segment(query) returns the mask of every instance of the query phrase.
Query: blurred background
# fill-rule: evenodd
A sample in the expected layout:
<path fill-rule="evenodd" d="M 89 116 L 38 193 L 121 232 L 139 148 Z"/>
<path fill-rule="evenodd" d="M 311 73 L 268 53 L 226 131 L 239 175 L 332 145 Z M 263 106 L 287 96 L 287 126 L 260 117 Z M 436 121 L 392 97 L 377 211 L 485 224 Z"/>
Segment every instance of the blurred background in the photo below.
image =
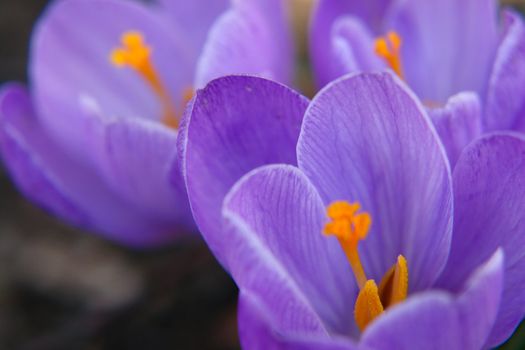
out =
<path fill-rule="evenodd" d="M 175 246 L 147 252 L 133 251 L 114 245 L 91 234 L 68 227 L 34 207 L 17 193 L 0 164 L 0 349 L 54 350 L 145 349 L 238 349 L 236 322 L 236 287 L 198 238 L 181 242 Z M 33 24 L 48 2 L 44 0 L 0 0 L 0 84 L 10 80 L 26 81 L 26 72 L 28 44 Z M 293 20 L 299 40 L 299 64 L 297 81 L 307 94 L 313 94 L 306 56 L 305 31 L 311 0 L 293 0 Z M 523 325 L 502 349 L 525 349 L 525 328 Z M 521 10 L 525 10 L 525 0 L 502 1 Z"/>

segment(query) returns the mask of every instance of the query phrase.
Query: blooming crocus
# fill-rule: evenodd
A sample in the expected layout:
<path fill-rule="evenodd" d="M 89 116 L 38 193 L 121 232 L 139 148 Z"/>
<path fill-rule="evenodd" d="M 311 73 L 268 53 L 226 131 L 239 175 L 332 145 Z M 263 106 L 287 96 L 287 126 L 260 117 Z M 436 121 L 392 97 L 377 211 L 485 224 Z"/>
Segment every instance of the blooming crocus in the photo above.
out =
<path fill-rule="evenodd" d="M 443 0 L 437 1 L 403 0 L 320 0 L 314 11 L 310 34 L 310 45 L 315 74 L 320 87 L 346 73 L 360 71 L 371 71 L 390 68 L 403 78 L 427 107 L 445 146 L 451 163 L 455 164 L 463 148 L 473 139 L 482 133 L 497 130 L 525 131 L 525 112 L 523 96 L 525 92 L 525 37 L 523 23 L 518 15 L 509 10 L 505 12 L 501 21 L 498 12 L 498 0 Z"/>
<path fill-rule="evenodd" d="M 215 254 L 232 275 L 240 290 L 238 317 L 240 340 L 245 349 L 480 349 L 495 346 L 508 338 L 525 313 L 525 253 L 525 138 L 518 134 L 507 133 L 491 134 L 477 140 L 465 149 L 452 173 L 442 144 L 420 102 L 404 84 L 389 72 L 346 76 L 331 83 L 315 97 L 306 110 L 299 134 L 291 133 L 289 139 L 298 138 L 294 159 L 285 158 L 286 164 L 263 165 L 252 170 L 238 180 L 223 199 L 222 182 L 228 184 L 251 165 L 274 160 L 281 147 L 289 157 L 294 153 L 282 138 L 282 128 L 263 138 L 256 124 L 273 123 L 285 127 L 296 120 L 298 97 L 291 90 L 257 78 L 219 78 L 199 93 L 185 122 L 180 148 L 183 172 L 188 184 L 188 196 L 198 224 Z M 251 100 L 236 113 L 235 98 Z M 277 102 L 282 104 L 277 113 Z"/>
<path fill-rule="evenodd" d="M 44 208 L 78 226 L 102 233 L 108 238 L 133 246 L 146 246 L 160 244 L 194 229 L 185 189 L 178 169 L 170 169 L 170 165 L 177 162 L 176 142 L 179 122 L 186 104 L 195 90 L 203 86 L 208 80 L 226 73 L 253 73 L 284 82 L 290 81 L 291 51 L 285 19 L 284 2 L 280 0 L 229 1 L 225 0 L 163 0 L 157 5 L 146 5 L 138 2 L 111 0 L 67 0 L 53 2 L 37 25 L 32 39 L 29 72 L 29 89 L 15 83 L 7 84 L 0 92 L 0 142 L 3 159 L 14 181 L 25 195 Z"/>

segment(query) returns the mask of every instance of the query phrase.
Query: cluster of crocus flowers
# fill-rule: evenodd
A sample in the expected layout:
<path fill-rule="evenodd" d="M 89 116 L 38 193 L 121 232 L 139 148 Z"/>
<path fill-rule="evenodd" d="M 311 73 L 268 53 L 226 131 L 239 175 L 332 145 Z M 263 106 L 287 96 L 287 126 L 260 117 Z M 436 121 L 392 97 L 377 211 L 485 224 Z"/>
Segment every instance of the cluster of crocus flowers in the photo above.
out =
<path fill-rule="evenodd" d="M 349 75 L 329 84 L 310 103 L 291 89 L 267 80 L 252 77 L 226 77 L 215 80 L 197 94 L 183 122 L 179 151 L 190 202 L 202 234 L 217 257 L 233 277 L 240 289 L 238 318 L 240 339 L 245 349 L 479 349 L 496 346 L 509 337 L 525 313 L 525 295 L 522 289 L 525 273 L 525 260 L 522 250 L 525 239 L 525 138 L 512 133 L 496 133 L 479 139 L 465 149 L 452 172 L 443 146 L 423 106 L 403 82 L 390 73 Z"/>
<path fill-rule="evenodd" d="M 71 223 L 103 233 L 110 239 L 140 247 L 164 243 L 197 225 L 207 244 L 239 286 L 239 334 L 246 349 L 415 349 L 485 349 L 506 341 L 525 314 L 525 136 L 508 130 L 524 131 L 525 33 L 521 18 L 509 11 L 499 23 L 494 0 L 366 0 L 319 0 L 313 15 L 311 45 L 315 74 L 322 89 L 311 101 L 286 85 L 291 81 L 291 50 L 284 14 L 285 0 L 162 0 L 150 5 L 118 0 L 63 0 L 52 5 L 36 28 L 32 45 L 29 89 L 13 83 L 0 91 L 0 152 L 15 182 L 30 199 Z"/>
<path fill-rule="evenodd" d="M 311 55 L 318 84 L 322 86 L 341 75 L 351 72 L 372 71 L 390 68 L 404 80 L 423 102 L 428 110 L 445 147 L 452 165 L 457 161 L 463 148 L 483 133 L 499 130 L 525 131 L 525 116 L 522 90 L 525 85 L 525 35 L 523 22 L 519 15 L 508 9 L 500 15 L 497 0 L 451 0 L 429 1 L 409 0 L 405 1 L 391 0 L 319 0 L 315 8 L 311 25 L 310 39 Z"/>
<path fill-rule="evenodd" d="M 290 83 L 292 54 L 285 16 L 285 3 L 280 0 L 252 0 L 231 2 L 226 0 L 164 0 L 148 5 L 126 0 L 65 0 L 53 2 L 37 25 L 32 38 L 29 74 L 29 90 L 18 84 L 7 84 L 0 92 L 0 145 L 4 162 L 15 182 L 27 197 L 56 215 L 74 224 L 103 234 L 110 239 L 138 247 L 160 244 L 195 229 L 187 201 L 186 190 L 178 168 L 171 168 L 177 161 L 176 143 L 179 123 L 186 105 L 195 90 L 205 85 L 210 79 L 230 73 L 250 73 Z"/>

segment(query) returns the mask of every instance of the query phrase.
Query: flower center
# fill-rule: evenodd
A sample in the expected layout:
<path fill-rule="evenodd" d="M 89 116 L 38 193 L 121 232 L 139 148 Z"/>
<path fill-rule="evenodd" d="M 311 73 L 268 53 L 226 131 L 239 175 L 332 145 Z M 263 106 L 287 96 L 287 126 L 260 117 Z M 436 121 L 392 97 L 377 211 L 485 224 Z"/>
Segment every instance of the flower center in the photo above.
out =
<path fill-rule="evenodd" d="M 111 54 L 110 59 L 112 64 L 118 67 L 129 67 L 136 71 L 145 81 L 150 87 L 158 98 L 163 107 L 163 123 L 172 128 L 177 128 L 179 123 L 179 118 L 174 104 L 170 97 L 168 92 L 159 76 L 155 67 L 151 59 L 152 52 L 152 48 L 146 44 L 142 33 L 135 31 L 128 31 L 122 34 L 121 41 L 122 46 L 114 49 Z M 185 92 L 184 96 L 185 102 L 191 98 L 191 94 Z"/>
<path fill-rule="evenodd" d="M 375 53 L 386 62 L 389 67 L 401 78 L 404 79 L 403 68 L 402 68 L 400 48 L 401 48 L 402 41 L 399 35 L 393 31 L 389 31 L 385 36 L 379 37 L 376 39 L 374 44 L 375 48 Z"/>
<path fill-rule="evenodd" d="M 337 201 L 327 206 L 327 216 L 332 220 L 324 226 L 324 234 L 336 236 L 350 264 L 360 290 L 359 294 L 354 307 L 354 316 L 357 324 L 361 331 L 387 308 L 406 299 L 408 291 L 408 271 L 406 259 L 402 255 L 398 256 L 397 262 L 387 271 L 382 279 L 378 288 L 375 281 L 367 278 L 358 253 L 358 242 L 366 238 L 371 224 L 371 216 L 365 212 L 358 212 L 360 208 L 359 203 L 349 203 L 345 201 Z"/>

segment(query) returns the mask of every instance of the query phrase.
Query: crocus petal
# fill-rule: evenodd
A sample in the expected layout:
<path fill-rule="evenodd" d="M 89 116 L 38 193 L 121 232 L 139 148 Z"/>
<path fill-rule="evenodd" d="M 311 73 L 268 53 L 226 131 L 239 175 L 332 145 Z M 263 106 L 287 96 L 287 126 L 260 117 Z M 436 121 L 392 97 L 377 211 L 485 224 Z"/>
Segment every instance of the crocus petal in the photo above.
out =
<path fill-rule="evenodd" d="M 454 166 L 462 150 L 466 146 L 481 133 L 481 103 L 476 93 L 463 92 L 450 97 L 445 107 L 429 108 L 429 114 L 444 145 L 447 152 L 448 158 L 452 167 Z"/>
<path fill-rule="evenodd" d="M 431 291 L 409 297 L 407 301 L 388 310 L 371 324 L 362 335 L 361 345 L 366 349 L 375 350 L 386 349 L 393 350 L 432 349 L 439 350 L 443 349 L 452 350 L 477 350 L 481 348 L 495 320 L 501 295 L 503 279 L 503 255 L 500 250 L 487 262 L 479 268 L 467 282 L 463 291 L 456 296 L 443 292 Z"/>
<path fill-rule="evenodd" d="M 179 146 L 181 166 L 185 179 L 192 211 L 198 226 L 211 248 L 222 261 L 222 249 L 218 248 L 226 243 L 222 235 L 220 210 L 224 196 L 235 182 L 248 171 L 265 164 L 278 163 L 296 164 L 295 150 L 303 114 L 308 104 L 308 100 L 287 87 L 261 78 L 237 76 L 229 76 L 212 81 L 205 89 L 198 91 L 194 100 L 188 108 L 179 133 Z"/>
<path fill-rule="evenodd" d="M 363 263 L 368 276 L 378 281 L 396 260 L 399 254 L 403 254 L 408 262 L 410 280 L 409 285 L 411 291 L 420 290 L 430 286 L 439 275 L 447 259 L 452 227 L 452 196 L 450 171 L 444 150 L 426 114 L 411 92 L 393 75 L 387 72 L 378 74 L 367 74 L 345 77 L 329 85 L 314 98 L 306 113 L 297 149 L 299 166 L 315 184 L 326 204 L 338 200 L 359 201 L 363 210 L 369 212 L 372 218 L 371 229 L 361 247 Z"/>
<path fill-rule="evenodd" d="M 497 17 L 497 2 L 493 0 L 448 0 L 430 1 L 408 0 L 399 2 L 399 6 L 393 11 L 392 20 L 389 27 L 397 31 L 403 39 L 402 56 L 406 80 L 422 99 L 441 102 L 446 101 L 448 97 L 461 91 L 472 91 L 483 93 L 487 83 L 486 78 L 489 73 L 498 36 Z"/>
<path fill-rule="evenodd" d="M 239 300 L 237 309 L 238 315 L 238 332 L 240 341 L 243 348 L 256 350 L 261 349 L 273 349 L 282 347 L 276 335 L 272 333 L 270 326 L 271 322 L 271 317 L 264 309 L 264 305 L 260 305 L 256 297 L 245 292 L 240 291 Z"/>
<path fill-rule="evenodd" d="M 340 67 L 334 64 L 332 42 L 332 27 L 336 19 L 340 16 L 349 13 L 349 2 L 344 0 L 329 1 L 327 0 L 319 0 L 316 3 L 313 13 L 309 33 L 309 39 L 310 55 L 312 59 L 312 63 L 317 85 L 320 88 L 340 75 Z"/>
<path fill-rule="evenodd" d="M 498 313 L 503 292 L 505 269 L 503 250 L 498 249 L 486 263 L 476 269 L 467 282 L 457 300 L 457 304 L 459 313 L 459 318 L 462 330 L 461 334 L 462 344 L 461 349 L 469 349 L 476 350 L 482 348 L 489 336 L 491 330 L 495 323 Z"/>
<path fill-rule="evenodd" d="M 342 76 L 346 73 L 362 71 L 375 71 L 384 68 L 384 64 L 374 52 L 372 49 L 374 46 L 374 39 L 364 24 L 358 18 L 351 16 L 342 16 L 334 22 L 332 38 L 333 44 L 334 58 L 340 65 L 340 71 L 338 75 Z"/>
<path fill-rule="evenodd" d="M 70 149 L 78 154 L 89 153 L 85 148 L 82 120 L 79 116 L 94 109 L 107 118 L 117 118 L 140 117 L 154 120 L 162 117 L 162 105 L 147 83 L 132 68 L 116 67 L 109 61 L 112 50 L 121 45 L 121 37 L 124 32 L 132 30 L 142 32 L 153 51 L 152 59 L 157 71 L 176 103 L 181 102 L 183 90 L 192 84 L 192 72 L 187 68 L 189 64 L 182 47 L 177 43 L 177 37 L 170 26 L 146 7 L 135 2 L 111 0 L 68 0 L 55 2 L 47 11 L 38 25 L 33 38 L 30 70 L 34 93 L 36 108 L 44 126 L 66 148 Z"/>
<path fill-rule="evenodd" d="M 309 300 L 313 286 L 307 285 L 308 281 L 297 267 L 295 255 L 303 262 L 306 254 L 304 247 L 314 248 L 307 242 L 295 242 L 294 237 L 288 240 L 288 246 L 296 245 L 294 252 L 288 253 L 278 247 L 285 242 L 284 237 L 280 240 L 270 222 L 264 230 L 257 232 L 261 225 L 253 221 L 255 215 L 262 216 L 257 211 L 264 208 L 257 208 L 257 201 L 264 198 L 253 198 L 253 189 L 249 189 L 254 181 L 264 186 L 259 193 L 266 197 L 273 191 L 275 196 L 279 194 L 261 182 L 266 180 L 268 170 L 262 167 L 262 173 L 255 169 L 252 177 L 250 172 L 235 186 L 225 200 L 223 214 L 225 222 L 222 238 L 224 242 L 222 252 L 230 268 L 230 272 L 240 289 L 245 293 L 256 295 L 265 308 L 271 310 L 275 323 L 275 328 L 284 332 L 299 333 L 306 332 L 316 334 L 326 333 L 325 326 L 319 315 L 313 302 L 323 302 L 319 300 Z M 304 224 L 297 228 L 290 225 L 288 233 L 298 233 L 308 225 L 308 233 L 320 228 L 319 202 L 316 206 L 315 190 L 310 187 L 307 192 L 297 192 L 305 195 L 297 201 L 298 205 L 289 212 L 283 213 L 290 216 L 289 223 L 294 225 L 298 209 L 302 207 L 305 219 Z M 252 213 L 241 212 L 239 205 L 242 200 L 246 201 L 244 208 Z M 272 218 L 269 214 L 264 222 Z M 307 287 L 307 291 L 302 290 L 303 285 Z M 326 254 L 326 246 L 321 251 Z M 323 261 L 324 268 L 328 261 Z M 286 262 L 295 263 L 287 266 Z M 301 182 L 308 184 L 307 179 Z M 285 195 L 290 195 L 287 190 Z"/>
<path fill-rule="evenodd" d="M 161 219 L 168 219 L 174 222 L 174 227 L 186 225 L 186 228 L 193 228 L 193 222 L 187 201 L 187 197 L 183 181 L 179 171 L 170 171 L 170 165 L 177 164 L 176 133 L 160 124 L 138 119 L 127 119 L 110 122 L 103 126 L 102 152 L 100 154 L 102 172 L 107 176 L 108 182 L 114 190 L 127 200 L 134 203 L 144 211 L 156 215 Z"/>
<path fill-rule="evenodd" d="M 289 29 L 287 25 L 284 8 L 285 1 L 277 0 L 244 0 L 237 3 L 220 17 L 212 27 L 202 54 L 198 62 L 195 86 L 201 87 L 211 80 L 229 74 L 251 74 L 265 77 L 285 83 L 290 83 L 292 76 L 292 53 Z"/>
<path fill-rule="evenodd" d="M 435 292 L 429 292 L 413 296 L 399 306 L 388 311 L 373 322 L 366 330 L 362 337 L 361 343 L 366 349 L 375 350 L 385 349 L 394 350 L 414 350 L 418 349 L 439 350 L 443 349 L 452 350 L 460 350 L 460 327 L 452 297 L 445 293 Z"/>
<path fill-rule="evenodd" d="M 238 317 L 239 337 L 243 348 L 255 350 L 261 349 L 302 350 L 352 350 L 356 349 L 355 344 L 348 338 L 342 338 L 322 336 L 315 336 L 311 334 L 297 335 L 284 334 L 273 329 L 274 322 L 272 316 L 257 299 L 258 298 L 247 293 L 241 292 L 239 297 L 238 312 Z"/>
<path fill-rule="evenodd" d="M 488 130 L 505 130 L 512 129 L 520 131 L 525 131 L 525 103 L 523 97 L 523 91 L 525 91 L 525 29 L 520 16 L 509 11 L 506 14 L 507 25 L 504 37 L 498 49 L 490 80 L 487 97 L 484 127 Z"/>
<path fill-rule="evenodd" d="M 525 139 L 521 136 L 515 136 L 508 134 L 495 134 L 483 138 L 469 146 L 459 159 L 453 174 L 455 207 L 454 218 L 454 233 L 449 260 L 438 285 L 451 290 L 457 290 L 473 269 L 494 252 L 499 247 L 503 248 L 505 255 L 505 279 L 504 292 L 497 322 L 489 340 L 489 345 L 495 345 L 506 339 L 515 328 L 525 313 L 525 297 L 523 290 L 525 283 L 525 253 L 523 249 L 525 242 L 525 170 Z"/>
<path fill-rule="evenodd" d="M 235 227 L 228 236 L 222 235 L 224 254 L 228 255 L 227 262 L 233 276 L 241 290 L 246 290 L 257 295 L 266 308 L 283 320 L 288 318 L 285 300 L 277 302 L 278 296 L 275 291 L 284 288 L 275 284 L 284 281 L 295 289 L 299 300 L 303 298 L 331 332 L 345 334 L 353 322 L 353 304 L 357 291 L 348 262 L 336 239 L 326 237 L 322 232 L 326 217 L 324 206 L 316 190 L 300 170 L 290 165 L 271 165 L 251 171 L 235 185 L 224 201 L 223 214 L 230 225 Z M 283 279 L 270 279 L 266 276 L 268 270 L 272 275 L 283 274 Z"/>
<path fill-rule="evenodd" d="M 64 218 L 70 222 L 78 225 L 87 224 L 87 215 L 62 193 L 61 189 L 56 186 L 50 174 L 42 170 L 42 166 L 32 154 L 28 141 L 38 142 L 40 138 L 44 139 L 42 151 L 47 152 L 47 147 L 52 148 L 53 144 L 48 146 L 49 141 L 39 134 L 43 131 L 30 124 L 36 120 L 29 96 L 24 87 L 17 85 L 9 85 L 3 87 L 0 93 L 0 145 L 4 164 L 9 170 L 11 176 L 23 194 L 39 205 L 45 208 L 56 215 Z M 33 134 L 38 138 L 32 138 Z"/>
<path fill-rule="evenodd" d="M 230 0 L 193 0 L 189 1 L 185 0 L 159 0 L 159 2 L 168 12 L 171 17 L 171 21 L 180 28 L 186 39 L 193 47 L 196 53 L 200 53 L 208 36 L 208 32 L 214 23 L 221 14 L 228 10 L 230 4 Z"/>
<path fill-rule="evenodd" d="M 1 135 L 1 148 L 3 159 L 17 185 L 26 196 L 44 208 L 74 224 L 101 232 L 110 239 L 137 246 L 158 244 L 173 237 L 172 226 L 164 220 L 146 215 L 134 206 L 117 195 L 102 181 L 98 173 L 93 168 L 70 156 L 48 136 L 38 122 L 26 90 L 18 86 L 5 87 L 0 99 Z"/>
<path fill-rule="evenodd" d="M 310 43 L 310 53 L 312 58 L 317 85 L 321 87 L 341 75 L 340 68 L 334 62 L 333 49 L 332 45 L 333 41 L 334 26 L 339 17 L 351 14 L 365 23 L 373 30 L 372 34 L 377 35 L 382 29 L 383 18 L 389 11 L 391 4 L 395 2 L 394 0 L 369 0 L 365 1 L 355 0 L 319 0 L 315 6 L 309 33 Z M 370 46 L 370 52 L 373 52 L 373 46 Z"/>

